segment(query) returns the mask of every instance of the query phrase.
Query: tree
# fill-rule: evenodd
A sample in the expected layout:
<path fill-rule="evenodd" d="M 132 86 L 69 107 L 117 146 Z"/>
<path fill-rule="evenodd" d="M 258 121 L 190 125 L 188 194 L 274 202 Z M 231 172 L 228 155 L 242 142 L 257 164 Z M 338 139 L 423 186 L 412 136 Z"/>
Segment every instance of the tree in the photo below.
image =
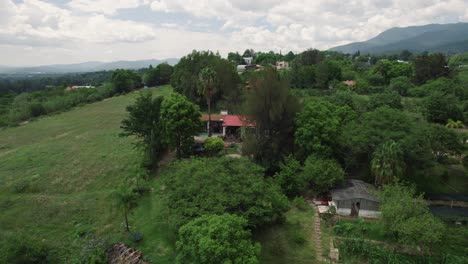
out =
<path fill-rule="evenodd" d="M 341 79 L 341 69 L 338 63 L 329 59 L 318 64 L 316 71 L 316 84 L 319 88 L 326 89 L 327 89 L 330 81 L 335 80 L 340 81 Z"/>
<path fill-rule="evenodd" d="M 217 93 L 211 99 L 212 106 L 217 106 L 219 102 L 224 104 L 228 111 L 238 110 L 236 108 L 243 103 L 243 94 L 244 90 L 241 84 L 241 80 L 235 66 L 232 62 L 222 58 L 218 55 L 208 51 L 204 52 L 193 51 L 192 53 L 182 57 L 178 64 L 174 68 L 174 72 L 171 78 L 171 84 L 175 91 L 186 96 L 191 101 L 201 106 L 205 104 L 206 100 L 205 96 L 199 93 L 201 88 L 200 75 L 201 70 L 207 67 L 211 68 L 216 73 L 217 81 Z"/>
<path fill-rule="evenodd" d="M 166 136 L 164 133 L 164 128 L 160 119 L 161 109 L 161 105 L 163 101 L 163 97 L 159 97 L 153 98 L 151 93 L 146 93 L 137 98 L 136 102 L 133 105 L 127 106 L 128 117 L 121 122 L 121 127 L 123 130 L 122 136 L 136 136 L 140 140 L 137 146 L 143 148 L 146 154 L 147 166 L 154 170 L 157 167 L 158 161 L 162 153 L 166 148 Z"/>
<path fill-rule="evenodd" d="M 0 245 L 0 252 L 2 253 L 0 256 L 0 263 L 23 264 L 42 264 L 51 263 L 51 260 L 49 256 L 49 252 L 50 250 L 44 241 L 40 241 L 26 236 L 15 232 L 15 235 L 8 235 L 4 233 L 2 234 L 2 238 L 6 238 Z"/>
<path fill-rule="evenodd" d="M 423 113 L 428 121 L 442 124 L 446 124 L 449 119 L 458 120 L 463 118 L 462 108 L 459 105 L 459 101 L 457 97 L 451 94 L 444 94 L 440 92 L 435 92 L 430 95 L 424 99 L 423 104 L 424 109 Z"/>
<path fill-rule="evenodd" d="M 369 105 L 371 110 L 377 109 L 378 107 L 387 106 L 391 108 L 400 109 L 404 108 L 401 102 L 401 97 L 397 92 L 393 91 L 384 91 L 386 92 L 375 94 L 370 96 Z"/>
<path fill-rule="evenodd" d="M 112 74 L 111 81 L 114 87 L 114 91 L 117 93 L 127 93 L 137 88 L 143 87 L 142 86 L 141 76 L 136 73 L 136 72 L 129 70 L 117 69 L 119 70 L 115 70 Z"/>
<path fill-rule="evenodd" d="M 116 207 L 120 209 L 123 212 L 125 220 L 125 227 L 127 232 L 129 232 L 130 231 L 128 219 L 128 215 L 130 212 L 130 210 L 136 206 L 136 195 L 133 191 L 128 189 L 124 187 L 122 187 L 122 188 L 114 193 L 115 197 Z"/>
<path fill-rule="evenodd" d="M 413 246 L 419 246 L 425 249 L 430 249 L 441 242 L 443 237 L 445 227 L 442 222 L 431 214 L 422 194 L 417 195 L 414 187 L 399 183 L 383 186 L 382 190 L 379 194 L 380 202 L 380 209 L 382 213 L 381 219 L 384 224 L 387 233 L 392 235 L 402 244 Z"/>
<path fill-rule="evenodd" d="M 305 102 L 302 111 L 297 115 L 295 120 L 296 126 L 296 130 L 294 136 L 295 142 L 304 152 L 305 156 L 313 154 L 319 154 L 325 156 L 329 156 L 333 155 L 336 148 L 336 140 L 341 132 L 341 128 L 345 120 L 344 113 L 352 114 L 352 110 L 347 107 L 338 107 L 328 101 L 312 99 Z"/>
<path fill-rule="evenodd" d="M 285 161 L 280 164 L 280 172 L 275 174 L 275 179 L 287 197 L 292 198 L 298 196 L 305 190 L 306 184 L 306 180 L 302 171 L 302 167 L 299 161 L 292 156 L 288 156 Z"/>
<path fill-rule="evenodd" d="M 201 84 L 201 86 L 199 92 L 205 97 L 208 109 L 208 136 L 211 137 L 211 100 L 213 96 L 217 91 L 217 79 L 216 72 L 211 69 L 212 68 L 206 67 L 208 68 L 203 68 L 200 72 L 200 76 L 199 76 Z"/>
<path fill-rule="evenodd" d="M 217 156 L 221 154 L 224 149 L 224 142 L 221 138 L 217 137 L 208 137 L 204 143 L 204 146 L 205 150 L 209 156 Z"/>
<path fill-rule="evenodd" d="M 441 77 L 450 77 L 451 72 L 448 66 L 448 63 L 444 55 L 440 53 L 434 54 L 423 54 L 415 57 L 414 62 L 414 69 L 415 71 L 414 80 L 416 84 L 423 84 L 429 80 L 434 79 Z"/>
<path fill-rule="evenodd" d="M 258 228 L 267 224 L 283 219 L 283 214 L 288 208 L 287 198 L 282 194 L 278 186 L 270 179 L 264 179 L 264 169 L 245 158 L 234 159 L 229 157 L 206 158 L 178 161 L 171 165 L 170 169 L 164 171 L 161 177 L 164 188 L 163 192 L 164 196 L 163 202 L 170 212 L 177 227 L 203 215 L 229 213 L 244 217 L 248 220 L 249 226 Z"/>
<path fill-rule="evenodd" d="M 251 232 L 245 229 L 248 223 L 246 219 L 232 214 L 224 214 L 220 215 L 205 215 L 195 219 L 183 226 L 179 230 L 179 239 L 176 244 L 177 252 L 177 263 L 187 263 L 210 264 L 226 263 L 239 264 L 255 264 L 259 263 L 258 258 L 260 251 L 260 244 L 251 242 Z"/>
<path fill-rule="evenodd" d="M 391 183 L 402 176 L 405 166 L 403 159 L 403 152 L 400 146 L 397 142 L 391 140 L 383 143 L 379 145 L 372 155 L 371 165 L 371 169 L 372 173 L 375 178 L 374 185 L 381 185 Z"/>
<path fill-rule="evenodd" d="M 463 140 L 459 136 L 459 134 L 453 130 L 438 124 L 432 124 L 427 128 L 428 136 L 430 141 L 431 149 L 437 161 L 441 162 L 446 160 L 449 155 L 460 155 L 463 150 Z"/>
<path fill-rule="evenodd" d="M 154 86 L 168 84 L 170 81 L 173 71 L 173 67 L 167 63 L 161 63 L 154 68 L 150 68 L 145 74 L 144 77 L 144 81 L 147 86 Z"/>
<path fill-rule="evenodd" d="M 411 77 L 412 75 L 413 70 L 411 65 L 406 63 L 401 63 L 396 61 L 384 60 L 380 60 L 373 68 L 374 72 L 379 74 L 383 77 L 385 84 L 389 83 L 391 79 L 404 76 L 405 77 Z"/>
<path fill-rule="evenodd" d="M 400 76 L 392 79 L 390 81 L 389 89 L 398 92 L 401 96 L 405 96 L 407 95 L 409 90 L 413 88 L 413 85 L 408 77 L 404 76 Z"/>
<path fill-rule="evenodd" d="M 193 137 L 199 132 L 202 125 L 200 120 L 201 114 L 198 106 L 188 101 L 186 97 L 177 93 L 172 93 L 168 98 L 164 100 L 161 106 L 161 119 L 164 126 L 164 129 L 169 145 L 176 148 L 177 156 L 180 159 L 183 153 L 186 153 L 193 143 Z"/>
<path fill-rule="evenodd" d="M 399 59 L 404 61 L 408 61 L 411 57 L 413 55 L 410 51 L 406 50 L 402 50 L 399 55 Z"/>
<path fill-rule="evenodd" d="M 304 176 L 309 184 L 317 194 L 318 193 L 328 190 L 331 187 L 336 184 L 344 181 L 344 172 L 339 163 L 334 160 L 330 159 L 325 159 L 312 155 L 307 158 L 305 162 L 303 170 Z"/>
<path fill-rule="evenodd" d="M 294 118 L 300 107 L 297 98 L 291 94 L 287 80 L 281 79 L 276 70 L 272 68 L 267 68 L 255 74 L 249 81 L 251 88 L 248 94 L 244 108 L 245 114 L 256 127 L 254 131 L 249 131 L 246 136 L 243 146 L 243 152 L 247 155 L 253 155 L 254 159 L 263 165 L 270 171 L 276 169 L 283 157 L 291 153 L 293 149 Z"/>
<path fill-rule="evenodd" d="M 237 52 L 229 52 L 228 55 L 227 59 L 231 62 L 235 64 L 236 65 L 241 65 L 245 63 L 241 55 Z"/>

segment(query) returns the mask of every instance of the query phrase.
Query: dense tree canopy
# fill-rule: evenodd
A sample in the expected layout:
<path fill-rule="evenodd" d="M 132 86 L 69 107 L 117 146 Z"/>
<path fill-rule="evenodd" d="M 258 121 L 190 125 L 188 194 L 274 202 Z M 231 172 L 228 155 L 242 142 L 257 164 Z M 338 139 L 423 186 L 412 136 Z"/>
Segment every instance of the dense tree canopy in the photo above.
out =
<path fill-rule="evenodd" d="M 178 253 L 177 256 L 177 263 L 217 264 L 221 263 L 240 264 L 255 264 L 259 263 L 258 258 L 260 251 L 260 244 L 251 242 L 251 236 L 250 231 L 246 230 L 248 222 L 245 218 L 229 214 L 221 215 L 205 215 L 195 219 L 181 227 L 179 230 L 179 239 L 176 245 Z"/>
<path fill-rule="evenodd" d="M 114 87 L 115 92 L 118 93 L 127 93 L 137 88 L 141 88 L 143 86 L 141 76 L 139 75 L 135 72 L 131 70 L 125 70 L 121 69 L 123 70 L 117 70 L 113 72 L 111 79 L 111 81 Z"/>
<path fill-rule="evenodd" d="M 444 55 L 440 53 L 434 54 L 424 54 L 414 57 L 414 65 L 415 73 L 414 80 L 416 84 L 423 84 L 429 80 L 434 79 L 441 77 L 448 77 L 451 73 L 449 68 L 448 63 Z"/>
<path fill-rule="evenodd" d="M 121 122 L 121 127 L 123 131 L 122 135 L 127 136 L 133 135 L 138 137 L 140 141 L 138 145 L 144 149 L 146 156 L 146 165 L 151 168 L 156 168 L 159 159 L 166 146 L 166 135 L 164 132 L 164 128 L 160 118 L 161 106 L 164 97 L 159 97 L 153 98 L 151 93 L 146 93 L 137 98 L 136 102 L 133 105 L 127 106 L 128 117 Z"/>
<path fill-rule="evenodd" d="M 312 155 L 307 158 L 305 162 L 303 170 L 304 176 L 308 185 L 317 193 L 319 193 L 327 190 L 336 184 L 344 181 L 344 172 L 339 163 L 334 160 L 330 159 L 322 158 L 318 156 Z"/>
<path fill-rule="evenodd" d="M 173 72 L 173 67 L 167 63 L 163 63 L 158 65 L 155 68 L 151 68 L 145 73 L 143 78 L 144 82 L 147 86 L 155 86 L 167 84 L 169 83 Z"/>
<path fill-rule="evenodd" d="M 163 101 L 161 108 L 161 120 L 164 127 L 164 131 L 169 144 L 171 146 L 175 148 L 177 152 L 177 156 L 180 160 L 183 154 L 188 154 L 193 143 L 194 137 L 201 129 L 202 125 L 200 120 L 201 114 L 198 106 L 188 101 L 186 97 L 177 93 L 173 93 Z"/>
<path fill-rule="evenodd" d="M 287 200 L 280 190 L 272 181 L 264 179 L 263 169 L 245 158 L 237 159 L 225 157 L 221 158 L 213 158 L 195 159 L 177 162 L 170 167 L 162 176 L 164 187 L 164 202 L 173 214 L 175 223 L 179 225 L 184 224 L 197 217 L 208 214 L 217 214 L 230 213 L 245 217 L 248 221 L 249 226 L 258 227 L 282 219 L 282 215 L 288 208 Z"/>
<path fill-rule="evenodd" d="M 229 61 L 220 57 L 219 55 L 211 52 L 203 52 L 193 51 L 192 53 L 182 57 L 178 64 L 174 68 L 174 72 L 171 79 L 171 84 L 176 92 L 183 94 L 191 101 L 201 106 L 205 101 L 205 96 L 199 93 L 202 85 L 200 81 L 200 74 L 201 70 L 207 67 L 211 68 L 216 74 L 217 78 L 214 86 L 217 91 L 216 95 L 211 100 L 215 108 L 220 103 L 232 111 L 236 105 L 240 105 L 242 102 L 243 87 L 239 76 L 234 65 Z"/>

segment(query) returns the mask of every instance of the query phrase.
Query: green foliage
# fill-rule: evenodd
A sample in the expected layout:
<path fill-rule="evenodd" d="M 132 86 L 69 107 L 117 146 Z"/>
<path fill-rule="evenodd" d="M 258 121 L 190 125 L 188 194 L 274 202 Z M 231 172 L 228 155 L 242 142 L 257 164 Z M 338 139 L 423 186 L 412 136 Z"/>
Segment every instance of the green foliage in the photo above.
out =
<path fill-rule="evenodd" d="M 391 185 L 385 185 L 379 194 L 380 202 L 380 209 L 382 213 L 382 220 L 387 232 L 395 237 L 402 244 L 413 246 L 419 246 L 425 249 L 430 249 L 441 242 L 444 232 L 445 227 L 441 221 L 437 219 L 429 212 L 429 208 L 422 195 L 417 195 L 414 187 L 399 183 Z"/>
<path fill-rule="evenodd" d="M 451 73 L 448 67 L 447 61 L 444 55 L 440 53 L 434 54 L 424 54 L 414 57 L 414 69 L 415 71 L 414 80 L 416 84 L 423 84 L 429 80 L 434 79 L 441 77 L 449 77 Z"/>
<path fill-rule="evenodd" d="M 424 107 L 424 114 L 428 121 L 437 123 L 444 124 L 450 119 L 459 120 L 463 118 L 462 108 L 459 106 L 459 102 L 458 98 L 454 95 L 450 94 L 443 94 L 439 92 L 438 93 L 434 93 L 424 99 L 423 103 Z"/>
<path fill-rule="evenodd" d="M 177 93 L 173 93 L 162 102 L 161 109 L 161 119 L 169 145 L 176 148 L 178 158 L 180 159 L 185 152 L 187 154 L 193 142 L 193 138 L 199 131 L 201 127 L 201 123 L 200 118 L 201 114 L 198 106 L 188 101 L 186 97 Z"/>
<path fill-rule="evenodd" d="M 463 142 L 457 133 L 453 130 L 437 124 L 431 124 L 427 129 L 428 135 L 430 142 L 432 151 L 438 161 L 444 161 L 450 155 L 459 155 L 463 150 Z"/>
<path fill-rule="evenodd" d="M 224 149 L 224 142 L 221 138 L 217 137 L 208 137 L 204 143 L 204 146 L 205 150 L 209 156 L 217 156 L 221 154 Z"/>
<path fill-rule="evenodd" d="M 35 264 L 50 263 L 49 250 L 46 244 L 42 241 L 33 240 L 29 237 L 23 236 L 9 236 L 7 240 L 0 245 L 0 263 L 23 264 Z"/>
<path fill-rule="evenodd" d="M 304 197 L 295 197 L 292 202 L 292 203 L 298 210 L 305 211 L 311 208 L 309 204 Z"/>
<path fill-rule="evenodd" d="M 394 91 L 398 92 L 401 96 L 405 96 L 409 93 L 407 92 L 414 87 L 410 80 L 407 76 L 401 76 L 390 79 L 390 83 L 389 88 Z"/>
<path fill-rule="evenodd" d="M 176 244 L 178 253 L 177 258 L 177 263 L 188 263 L 211 264 L 225 263 L 240 264 L 254 264 L 259 263 L 258 258 L 260 251 L 260 244 L 251 242 L 251 232 L 245 229 L 249 221 L 241 217 L 229 214 L 221 215 L 205 215 L 195 219 L 186 224 L 179 229 L 179 239 Z"/>
<path fill-rule="evenodd" d="M 191 101 L 199 105 L 204 102 L 205 96 L 199 92 L 201 89 L 200 74 L 201 70 L 207 67 L 211 68 L 216 74 L 217 79 L 216 83 L 217 93 L 210 99 L 215 107 L 219 102 L 223 102 L 231 112 L 239 105 L 243 102 L 243 88 L 240 84 L 240 78 L 235 67 L 231 62 L 220 57 L 219 54 L 214 54 L 211 52 L 203 52 L 193 51 L 192 53 L 181 58 L 179 62 L 174 68 L 174 72 L 171 79 L 171 83 L 175 91 L 186 96 Z"/>
<path fill-rule="evenodd" d="M 297 116 L 295 120 L 297 129 L 294 135 L 295 137 L 295 143 L 303 149 L 305 156 L 307 156 L 315 153 L 326 156 L 331 156 L 336 149 L 336 139 L 341 132 L 341 127 L 352 113 L 348 107 L 338 107 L 333 104 L 323 100 L 314 100 L 305 101 L 303 109 Z"/>
<path fill-rule="evenodd" d="M 246 136 L 243 146 L 243 153 L 247 155 L 252 155 L 256 161 L 263 165 L 269 170 L 275 170 L 284 157 L 291 153 L 293 148 L 294 118 L 300 107 L 300 103 L 296 97 L 292 95 L 286 80 L 281 80 L 276 70 L 272 68 L 267 68 L 254 75 L 250 81 L 251 89 L 247 95 L 247 99 L 244 108 L 244 113 L 256 126 L 255 130 L 249 130 Z"/>
<path fill-rule="evenodd" d="M 405 164 L 403 160 L 403 152 L 400 146 L 397 142 L 391 140 L 381 143 L 376 149 L 372 155 L 371 165 L 371 169 L 372 173 L 375 178 L 375 185 L 380 185 L 387 184 L 399 179 L 403 174 L 405 168 Z"/>
<path fill-rule="evenodd" d="M 128 216 L 130 212 L 130 210 L 136 206 L 137 202 L 137 197 L 136 193 L 132 190 L 126 187 L 121 187 L 120 189 L 115 191 L 114 193 L 115 199 L 115 206 L 118 208 L 123 212 L 125 220 L 125 228 L 128 233 L 130 229 L 130 228 L 128 220 Z"/>
<path fill-rule="evenodd" d="M 163 97 L 159 96 L 160 97 L 153 98 L 151 93 L 144 94 L 141 94 L 133 105 L 127 106 L 128 117 L 122 121 L 121 126 L 124 132 L 120 135 L 127 136 L 135 136 L 139 138 L 138 146 L 140 146 L 144 149 L 146 156 L 146 166 L 154 170 L 157 167 L 159 159 L 162 153 L 166 148 L 166 136 L 164 132 L 162 123 L 160 119 L 161 105 L 163 101 Z"/>
<path fill-rule="evenodd" d="M 200 85 L 199 89 L 199 93 L 205 97 L 208 109 L 209 120 L 208 135 L 211 136 L 211 101 L 213 97 L 217 92 L 218 88 L 217 87 L 217 75 L 215 71 L 208 67 L 201 69 L 199 77 L 201 85 Z"/>
<path fill-rule="evenodd" d="M 379 107 L 386 106 L 391 107 L 389 108 L 402 109 L 403 107 L 401 101 L 401 97 L 397 92 L 393 91 L 385 91 L 384 93 L 380 93 L 370 96 L 369 101 L 370 109 L 373 110 Z"/>
<path fill-rule="evenodd" d="M 338 62 L 330 60 L 326 60 L 317 65 L 316 74 L 316 83 L 317 87 L 324 89 L 330 88 L 329 87 L 329 83 L 334 80 L 340 81 L 342 73 L 341 72 L 341 68 Z"/>
<path fill-rule="evenodd" d="M 334 160 L 326 159 L 319 158 L 315 156 L 309 156 L 306 160 L 304 165 L 303 172 L 306 179 L 308 183 L 313 189 L 317 193 L 319 193 L 327 190 L 331 187 L 336 184 L 344 181 L 344 172 L 339 163 Z"/>
<path fill-rule="evenodd" d="M 301 164 L 292 156 L 288 156 L 285 161 L 280 164 L 280 172 L 275 175 L 275 179 L 281 188 L 284 194 L 289 197 L 293 197 L 298 196 L 305 190 L 306 184 L 306 179 L 303 177 Z"/>
<path fill-rule="evenodd" d="M 411 65 L 407 63 L 402 63 L 395 61 L 385 60 L 381 60 L 373 67 L 373 71 L 376 73 L 380 74 L 383 78 L 385 84 L 389 83 L 391 79 L 399 77 L 411 77 L 412 75 L 413 70 Z"/>
<path fill-rule="evenodd" d="M 161 176 L 164 184 L 164 203 L 170 210 L 175 224 L 179 226 L 184 224 L 197 217 L 207 214 L 221 214 L 228 212 L 247 218 L 250 226 L 259 227 L 282 219 L 284 213 L 288 208 L 288 203 L 286 198 L 272 181 L 263 178 L 263 169 L 246 159 L 234 159 L 227 157 L 215 158 L 193 159 L 189 161 L 181 161 L 174 164 Z"/>
<path fill-rule="evenodd" d="M 163 63 L 158 65 L 154 68 L 149 69 L 145 74 L 143 78 L 144 82 L 147 86 L 153 86 L 164 85 L 169 83 L 173 72 L 173 66 L 170 65 L 166 63 Z"/>
<path fill-rule="evenodd" d="M 358 114 L 361 114 L 368 111 L 368 104 L 367 100 L 363 97 L 358 95 L 355 93 L 351 91 L 346 90 L 342 91 L 343 90 L 338 90 L 329 97 L 330 102 L 334 104 L 342 107 L 347 106 L 352 109 L 352 110 Z"/>
<path fill-rule="evenodd" d="M 127 70 L 119 69 L 115 71 L 114 71 L 111 78 L 112 85 L 113 83 L 115 93 L 119 93 L 119 94 L 131 92 L 132 90 L 143 87 L 142 86 L 142 82 L 141 77 L 135 72 L 131 70 Z"/>

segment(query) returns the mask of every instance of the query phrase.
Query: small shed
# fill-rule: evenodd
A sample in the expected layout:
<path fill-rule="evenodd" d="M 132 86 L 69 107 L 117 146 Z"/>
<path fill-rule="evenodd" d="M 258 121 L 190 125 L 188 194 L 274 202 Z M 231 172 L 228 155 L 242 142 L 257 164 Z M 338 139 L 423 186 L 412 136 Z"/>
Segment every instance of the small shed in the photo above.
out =
<path fill-rule="evenodd" d="M 380 215 L 378 198 L 374 194 L 375 188 L 371 185 L 360 180 L 348 180 L 345 184 L 338 186 L 330 191 L 333 206 L 336 207 L 337 214 L 345 215 L 369 217 L 377 217 Z"/>

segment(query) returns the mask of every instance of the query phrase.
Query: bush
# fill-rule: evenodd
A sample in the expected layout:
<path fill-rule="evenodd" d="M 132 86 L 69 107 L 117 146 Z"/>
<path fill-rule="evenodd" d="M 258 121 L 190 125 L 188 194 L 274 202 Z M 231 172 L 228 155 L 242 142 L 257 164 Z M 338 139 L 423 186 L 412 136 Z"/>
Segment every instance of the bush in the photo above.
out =
<path fill-rule="evenodd" d="M 7 237 L 0 246 L 0 263 L 19 264 L 33 264 L 52 263 L 49 259 L 49 248 L 41 241 L 34 240 L 28 237 L 22 235 L 20 236 L 15 236 Z"/>
<path fill-rule="evenodd" d="M 249 221 L 241 217 L 229 214 L 221 215 L 207 215 L 197 218 L 183 226 L 179 230 L 179 240 L 176 244 L 178 253 L 177 258 L 177 263 L 188 263 L 211 264 L 223 263 L 240 264 L 257 264 L 260 251 L 260 244 L 251 242 L 251 232 L 245 229 Z"/>
<path fill-rule="evenodd" d="M 294 206 L 295 207 L 300 210 L 302 211 L 306 211 L 306 210 L 310 209 L 310 206 L 306 200 L 302 197 L 295 197 L 292 202 Z"/>
<path fill-rule="evenodd" d="M 224 150 L 224 142 L 221 138 L 217 137 L 208 137 L 204 143 L 204 147 L 206 151 L 206 153 L 210 156 L 217 156 L 221 155 L 223 150 Z"/>
<path fill-rule="evenodd" d="M 137 243 L 141 241 L 142 239 L 143 241 L 143 234 L 139 232 L 135 231 L 131 232 L 130 231 L 129 237 L 132 242 Z"/>
<path fill-rule="evenodd" d="M 26 180 L 22 180 L 18 182 L 13 186 L 13 190 L 11 190 L 15 193 L 21 193 L 25 192 L 25 191 L 29 186 L 30 185 L 29 181 Z"/>
<path fill-rule="evenodd" d="M 287 199 L 272 181 L 264 178 L 264 170 L 249 160 L 244 158 L 234 159 L 227 157 L 220 158 L 208 158 L 187 160 L 173 163 L 171 168 L 165 171 L 166 173 L 161 176 L 165 188 L 163 201 L 172 213 L 173 220 L 177 227 L 182 225 L 197 217 L 208 214 L 221 214 L 227 212 L 245 217 L 249 222 L 250 226 L 257 227 L 284 219 L 283 213 L 289 209 L 289 205 Z"/>

